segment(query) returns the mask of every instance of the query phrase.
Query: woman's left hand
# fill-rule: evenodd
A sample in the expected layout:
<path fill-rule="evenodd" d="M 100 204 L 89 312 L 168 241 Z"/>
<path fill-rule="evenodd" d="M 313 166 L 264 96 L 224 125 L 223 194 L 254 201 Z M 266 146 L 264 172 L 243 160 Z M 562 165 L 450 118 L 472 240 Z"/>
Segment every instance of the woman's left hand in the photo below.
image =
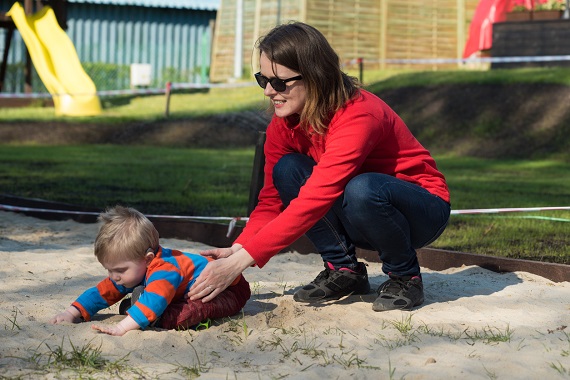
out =
<path fill-rule="evenodd" d="M 226 258 L 222 258 L 209 262 L 190 289 L 186 296 L 192 300 L 203 299 L 203 303 L 210 301 L 227 288 L 233 281 L 237 277 L 248 267 L 255 263 L 252 257 L 243 249 Z"/>

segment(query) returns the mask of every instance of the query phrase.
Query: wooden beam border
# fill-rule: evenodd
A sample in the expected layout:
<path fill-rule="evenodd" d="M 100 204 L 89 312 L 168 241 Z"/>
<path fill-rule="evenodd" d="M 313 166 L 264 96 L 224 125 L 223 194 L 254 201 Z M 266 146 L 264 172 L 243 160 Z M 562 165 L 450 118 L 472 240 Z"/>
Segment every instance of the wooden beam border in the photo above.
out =
<path fill-rule="evenodd" d="M 432 270 L 439 271 L 451 268 L 474 265 L 499 273 L 521 271 L 541 276 L 555 282 L 561 282 L 570 281 L 570 265 L 499 257 L 429 248 L 418 249 L 418 259 L 421 266 Z M 173 238 L 189 240 L 217 247 L 224 247 L 229 246 L 241 231 L 243 227 L 237 226 L 230 232 L 227 224 L 203 222 L 189 219 L 175 219 L 164 217 L 150 217 L 162 238 Z M 22 214 L 46 220 L 67 220 L 71 219 L 81 223 L 96 223 L 97 216 L 91 214 L 85 215 L 74 213 L 65 213 L 65 211 L 98 213 L 98 210 L 57 202 L 52 202 L 39 199 L 22 198 L 6 195 L 0 195 L 0 203 L 16 207 L 39 208 L 49 210 L 57 210 L 58 212 L 51 212 L 21 211 Z M 310 254 L 316 252 L 314 245 L 304 236 L 282 252 L 296 251 L 302 254 Z M 357 256 L 375 263 L 380 261 L 377 253 L 369 250 L 357 249 Z"/>

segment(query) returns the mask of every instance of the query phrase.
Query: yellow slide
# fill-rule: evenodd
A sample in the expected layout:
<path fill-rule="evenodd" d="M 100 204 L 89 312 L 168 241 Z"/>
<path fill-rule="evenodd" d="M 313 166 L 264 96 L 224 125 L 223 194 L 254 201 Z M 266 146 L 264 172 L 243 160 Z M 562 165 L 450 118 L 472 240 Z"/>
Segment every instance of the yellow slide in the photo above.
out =
<path fill-rule="evenodd" d="M 73 43 L 59 25 L 52 9 L 48 6 L 43 7 L 40 11 L 28 17 L 22 7 L 17 1 L 6 14 L 12 18 L 26 45 L 35 68 L 42 81 L 53 98 L 56 115 L 77 116 L 89 116 L 101 114 L 101 104 L 96 92 L 96 88 L 92 80 L 85 72 L 81 64 Z"/>

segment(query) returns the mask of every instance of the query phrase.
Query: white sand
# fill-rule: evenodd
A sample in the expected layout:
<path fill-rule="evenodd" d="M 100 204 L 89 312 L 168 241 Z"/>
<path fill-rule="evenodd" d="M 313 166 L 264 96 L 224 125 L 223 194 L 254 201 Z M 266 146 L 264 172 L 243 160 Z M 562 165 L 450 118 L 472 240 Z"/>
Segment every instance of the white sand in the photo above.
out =
<path fill-rule="evenodd" d="M 7 212 L 0 212 L 0 293 L 0 377 L 45 378 L 118 378 L 117 373 L 101 371 L 82 376 L 77 370 L 62 369 L 53 364 L 46 369 L 46 364 L 62 347 L 64 355 L 87 348 L 101 349 L 101 357 L 124 366 L 121 373 L 122 378 L 189 378 L 193 371 L 199 371 L 200 379 L 343 379 L 347 378 L 368 379 L 545 379 L 570 378 L 570 303 L 570 282 L 557 283 L 525 272 L 498 274 L 474 266 L 450 269 L 440 272 L 424 270 L 426 304 L 412 312 L 398 311 L 377 313 L 370 310 L 374 294 L 363 297 L 356 296 L 325 305 L 309 306 L 293 302 L 292 295 L 295 288 L 313 279 L 323 267 L 319 256 L 291 253 L 275 256 L 264 269 L 250 268 L 244 273 L 254 293 L 241 314 L 203 331 L 172 331 L 161 330 L 133 331 L 122 337 L 108 336 L 91 331 L 91 323 L 51 325 L 47 322 L 51 316 L 64 309 L 86 288 L 95 284 L 106 274 L 93 255 L 92 247 L 97 228 L 95 224 L 45 221 Z M 163 238 L 162 246 L 196 252 L 207 246 L 195 242 Z M 371 262 L 368 271 L 374 289 L 387 278 L 380 270 L 380 264 Z M 98 319 L 104 323 L 114 323 L 122 318 L 115 306 L 100 313 Z"/>

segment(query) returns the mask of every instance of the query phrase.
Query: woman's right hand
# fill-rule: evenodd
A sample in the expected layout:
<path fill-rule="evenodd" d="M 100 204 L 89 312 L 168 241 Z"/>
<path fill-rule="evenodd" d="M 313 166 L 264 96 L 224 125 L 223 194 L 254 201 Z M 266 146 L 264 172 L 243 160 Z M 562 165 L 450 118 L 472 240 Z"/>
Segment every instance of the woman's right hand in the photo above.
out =
<path fill-rule="evenodd" d="M 244 270 L 256 263 L 246 250 L 241 249 L 237 252 L 233 253 L 228 257 L 217 260 L 210 261 L 202 271 L 191 287 L 186 296 L 192 300 L 202 299 L 205 302 L 209 302 L 228 287 Z"/>

